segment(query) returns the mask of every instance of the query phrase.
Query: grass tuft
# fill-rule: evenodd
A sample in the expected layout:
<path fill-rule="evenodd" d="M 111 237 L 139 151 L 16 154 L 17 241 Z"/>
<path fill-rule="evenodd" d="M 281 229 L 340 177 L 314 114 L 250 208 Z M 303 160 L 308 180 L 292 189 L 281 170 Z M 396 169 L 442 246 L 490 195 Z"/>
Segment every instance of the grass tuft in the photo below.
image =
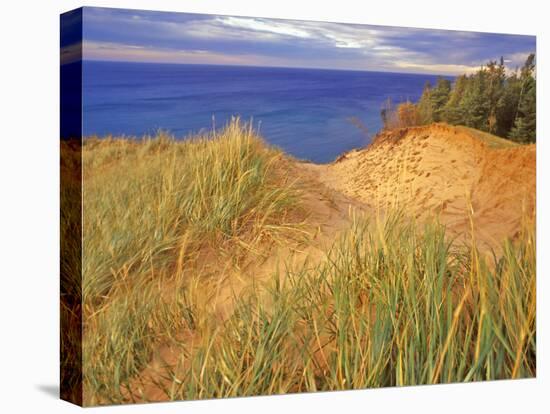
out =
<path fill-rule="evenodd" d="M 172 374 L 175 379 L 167 398 L 190 399 L 326 390 L 335 390 L 532 377 L 536 375 L 535 308 L 535 233 L 527 227 L 517 242 L 506 241 L 503 256 L 495 261 L 478 253 L 475 245 L 456 247 L 446 239 L 444 227 L 434 222 L 420 229 L 396 214 L 381 222 L 370 222 L 362 218 L 335 244 L 326 261 L 287 272 L 281 283 L 280 275 L 274 275 L 271 288 L 264 296 L 257 294 L 238 301 L 238 310 L 226 324 L 203 332 L 203 341 Z"/>

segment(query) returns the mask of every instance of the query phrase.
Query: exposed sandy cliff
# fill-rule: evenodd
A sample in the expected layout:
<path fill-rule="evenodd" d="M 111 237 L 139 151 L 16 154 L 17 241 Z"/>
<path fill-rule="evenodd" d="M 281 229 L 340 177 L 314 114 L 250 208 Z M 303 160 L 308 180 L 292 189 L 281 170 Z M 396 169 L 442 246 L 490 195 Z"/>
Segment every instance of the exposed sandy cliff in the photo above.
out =
<path fill-rule="evenodd" d="M 304 164 L 304 168 L 317 173 L 318 179 L 331 188 L 375 208 L 402 207 L 406 213 L 421 219 L 439 213 L 440 221 L 447 226 L 451 233 L 460 237 L 469 237 L 472 217 L 476 236 L 486 246 L 496 247 L 507 237 L 514 237 L 520 229 L 522 217 L 533 215 L 536 201 L 536 145 L 520 146 L 493 136 L 463 127 L 456 127 L 443 124 L 434 124 L 429 126 L 400 129 L 379 134 L 369 147 L 344 154 L 331 164 L 324 165 Z"/>

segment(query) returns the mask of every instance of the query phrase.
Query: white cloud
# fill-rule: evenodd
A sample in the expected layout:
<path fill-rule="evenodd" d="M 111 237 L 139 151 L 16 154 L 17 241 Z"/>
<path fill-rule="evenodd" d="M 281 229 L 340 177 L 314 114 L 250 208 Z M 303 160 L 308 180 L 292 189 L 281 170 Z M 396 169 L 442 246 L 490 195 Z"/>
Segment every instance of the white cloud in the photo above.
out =
<path fill-rule="evenodd" d="M 518 68 L 522 66 L 529 55 L 530 54 L 526 52 L 524 53 L 516 53 L 504 56 L 505 59 L 504 62 L 509 64 L 508 66 L 512 69 Z"/>
<path fill-rule="evenodd" d="M 259 64 L 277 66 L 285 66 L 285 61 L 275 58 L 252 54 L 247 54 L 231 55 L 198 49 L 161 49 L 150 47 L 146 47 L 129 44 L 107 42 L 85 41 L 82 48 L 84 59 L 89 60 L 122 61 L 136 62 L 180 63 L 191 64 L 210 64 L 243 65 Z"/>
<path fill-rule="evenodd" d="M 445 74 L 449 75 L 468 74 L 474 73 L 479 69 L 479 65 L 473 66 L 454 64 L 426 63 L 417 63 L 409 61 L 394 61 L 393 64 L 399 69 L 414 72 L 432 74 Z"/>
<path fill-rule="evenodd" d="M 302 38 L 311 38 L 311 33 L 299 28 L 294 24 L 290 24 L 286 22 L 273 20 L 262 20 L 251 18 L 229 17 L 218 17 L 214 20 L 223 24 L 224 25 L 241 29 L 263 32 L 286 36 Z"/>

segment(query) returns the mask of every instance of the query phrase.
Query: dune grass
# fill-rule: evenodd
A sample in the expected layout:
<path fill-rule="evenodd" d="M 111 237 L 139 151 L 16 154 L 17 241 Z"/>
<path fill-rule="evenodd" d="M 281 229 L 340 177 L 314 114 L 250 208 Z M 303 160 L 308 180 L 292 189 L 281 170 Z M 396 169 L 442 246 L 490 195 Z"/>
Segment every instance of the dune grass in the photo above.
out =
<path fill-rule="evenodd" d="M 253 252 L 258 246 L 275 242 L 282 232 L 287 232 L 296 226 L 287 219 L 287 214 L 296 202 L 292 184 L 276 166 L 280 159 L 280 152 L 265 145 L 250 126 L 235 119 L 225 129 L 179 142 L 164 134 L 137 142 L 124 139 L 86 139 L 83 148 L 83 228 L 84 380 L 88 404 L 115 401 L 121 398 L 120 387 L 148 361 L 155 346 L 178 331 L 186 322 L 186 308 L 182 298 L 173 294 L 176 286 L 186 285 L 185 276 L 192 271 L 193 258 L 198 252 L 209 248 L 230 251 L 236 261 L 241 252 Z"/>
<path fill-rule="evenodd" d="M 527 220 L 516 241 L 505 241 L 498 257 L 480 253 L 473 238 L 467 245 L 453 242 L 437 222 L 420 225 L 397 213 L 387 213 L 384 218 L 354 217 L 352 225 L 321 259 L 269 274 L 265 284 L 255 284 L 234 299 L 233 310 L 225 319 L 211 311 L 212 286 L 228 272 L 219 264 L 227 261 L 240 278 L 247 275 L 241 271 L 241 258 L 263 254 L 273 245 L 301 232 L 300 193 L 286 174 L 280 151 L 267 147 L 249 126 L 236 119 L 223 130 L 178 143 L 165 134 L 140 141 L 121 139 L 87 139 L 83 148 L 83 302 L 84 331 L 83 344 L 85 405 L 142 401 L 152 398 L 141 384 L 154 384 L 157 399 L 190 399 L 499 379 L 531 377 L 536 374 L 535 300 L 535 226 Z M 178 356 L 176 362 L 155 372 L 152 379 L 143 370 L 166 344 Z"/>
<path fill-rule="evenodd" d="M 516 243 L 505 242 L 503 256 L 495 260 L 480 255 L 474 244 L 458 247 L 446 240 L 444 228 L 434 222 L 421 230 L 395 213 L 382 223 L 358 218 L 350 230 L 336 243 L 325 261 L 313 267 L 306 263 L 302 268 L 287 271 L 285 275 L 274 275 L 271 286 L 265 294 L 256 293 L 238 301 L 236 313 L 221 327 L 204 322 L 207 331 L 202 333 L 203 342 L 193 350 L 182 348 L 180 364 L 170 375 L 172 382 L 165 386 L 166 398 L 189 399 L 326 390 L 335 390 L 532 377 L 536 375 L 535 306 L 535 235 L 528 225 Z"/>
<path fill-rule="evenodd" d="M 81 143 L 77 140 L 67 140 L 61 141 L 60 150 L 60 179 L 61 183 L 60 204 L 60 326 L 60 392 L 61 398 L 80 404 L 82 403 L 82 317 L 81 270 L 82 248 L 81 213 L 82 209 L 81 156 Z"/>

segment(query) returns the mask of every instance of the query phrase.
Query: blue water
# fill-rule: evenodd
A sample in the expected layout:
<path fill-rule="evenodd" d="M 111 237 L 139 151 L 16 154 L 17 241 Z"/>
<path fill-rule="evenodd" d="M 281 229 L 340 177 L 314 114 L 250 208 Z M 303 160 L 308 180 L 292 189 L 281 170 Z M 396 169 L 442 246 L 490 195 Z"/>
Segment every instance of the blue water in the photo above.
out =
<path fill-rule="evenodd" d="M 232 115 L 239 115 L 245 120 L 252 120 L 266 140 L 298 158 L 319 162 L 329 162 L 345 151 L 368 144 L 370 138 L 349 120 L 354 117 L 367 127 L 371 136 L 381 128 L 380 110 L 386 99 L 390 98 L 396 103 L 407 99 L 414 100 L 418 99 L 427 80 L 435 82 L 437 76 L 410 74 L 305 69 L 134 63 L 85 61 L 83 67 L 83 135 L 115 135 L 140 136 L 164 129 L 181 138 L 200 131 L 211 129 L 214 120 L 216 127 L 223 126 Z"/>

